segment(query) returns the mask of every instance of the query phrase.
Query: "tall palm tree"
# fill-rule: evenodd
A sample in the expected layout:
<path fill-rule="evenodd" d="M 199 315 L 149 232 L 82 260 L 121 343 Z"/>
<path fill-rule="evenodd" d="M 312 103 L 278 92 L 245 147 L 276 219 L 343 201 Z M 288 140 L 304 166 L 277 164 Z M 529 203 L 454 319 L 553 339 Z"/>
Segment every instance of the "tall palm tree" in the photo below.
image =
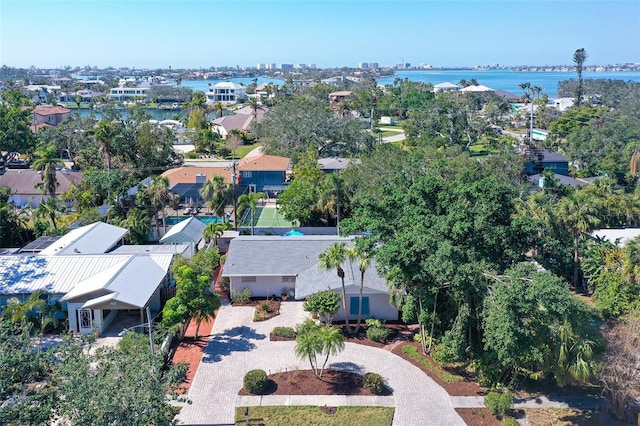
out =
<path fill-rule="evenodd" d="M 62 162 L 58 159 L 55 145 L 50 145 L 37 148 L 35 152 L 36 159 L 33 163 L 33 169 L 41 172 L 41 177 L 42 183 L 36 185 L 36 187 L 44 193 L 48 194 L 52 198 L 56 198 L 56 190 L 59 184 L 56 178 L 56 167 Z"/>
<path fill-rule="evenodd" d="M 523 100 L 525 101 L 525 105 L 528 103 L 526 102 L 528 98 L 528 91 L 531 86 L 530 82 L 523 82 L 518 85 L 519 88 L 523 90 Z"/>
<path fill-rule="evenodd" d="M 50 220 L 54 230 L 58 230 L 57 223 L 57 218 L 59 214 L 65 210 L 65 206 L 59 199 L 55 198 L 49 198 L 42 201 L 35 210 L 34 215 L 37 218 L 47 218 Z"/>
<path fill-rule="evenodd" d="M 225 220 L 225 216 L 224 211 L 227 205 L 231 203 L 233 192 L 233 186 L 224 182 L 224 176 L 214 175 L 210 180 L 206 181 L 200 190 L 200 194 L 205 202 L 214 213 Z"/>
<path fill-rule="evenodd" d="M 597 206 L 592 196 L 585 191 L 577 190 L 561 200 L 558 206 L 558 218 L 572 237 L 574 246 L 573 261 L 574 259 L 573 285 L 577 288 L 579 285 L 580 236 L 594 229 L 600 223 L 600 219 L 597 216 L 598 211 Z"/>
<path fill-rule="evenodd" d="M 347 251 L 345 243 L 334 243 L 334 244 L 318 255 L 319 263 L 319 268 L 322 270 L 336 269 L 337 275 L 341 279 L 342 293 L 342 301 L 346 327 L 349 334 L 354 334 L 350 326 L 347 307 L 346 289 L 344 280 L 345 272 L 341 265 L 347 260 Z"/>
<path fill-rule="evenodd" d="M 96 140 L 100 146 L 100 150 L 106 161 L 107 171 L 110 172 L 111 170 L 111 161 L 112 141 L 116 134 L 115 128 L 114 128 L 112 123 L 106 120 L 101 120 L 98 124 L 94 132 Z"/>
<path fill-rule="evenodd" d="M 578 82 L 576 90 L 576 107 L 580 107 L 582 101 L 583 87 L 583 82 L 582 73 L 584 64 L 588 56 L 584 48 L 580 48 L 575 51 L 573 57 L 573 61 L 575 65 L 578 76 Z"/>
<path fill-rule="evenodd" d="M 262 191 L 257 193 L 253 193 L 245 194 L 241 195 L 238 199 L 238 208 L 242 209 L 246 208 L 250 208 L 251 222 L 251 235 L 254 235 L 255 217 L 255 211 L 257 207 L 259 200 L 265 198 L 265 195 Z"/>
<path fill-rule="evenodd" d="M 354 333 L 357 334 L 360 330 L 362 318 L 363 297 L 364 281 L 365 273 L 371 263 L 372 257 L 372 253 L 364 249 L 356 247 L 347 248 L 347 257 L 351 260 L 356 260 L 360 274 L 359 306 L 356 327 Z"/>
<path fill-rule="evenodd" d="M 169 179 L 163 176 L 158 176 L 153 178 L 150 186 L 146 188 L 149 194 L 152 207 L 153 205 L 155 218 L 157 235 L 159 236 L 159 223 L 158 212 L 161 212 L 163 224 L 163 230 L 166 235 L 166 225 L 165 208 L 171 201 L 173 197 L 169 189 Z"/>

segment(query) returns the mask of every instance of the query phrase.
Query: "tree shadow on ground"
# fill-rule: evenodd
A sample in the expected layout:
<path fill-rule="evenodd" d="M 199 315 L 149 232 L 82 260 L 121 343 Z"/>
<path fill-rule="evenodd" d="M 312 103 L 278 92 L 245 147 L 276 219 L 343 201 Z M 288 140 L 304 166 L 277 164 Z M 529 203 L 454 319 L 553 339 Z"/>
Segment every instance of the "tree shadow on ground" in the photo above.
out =
<path fill-rule="evenodd" d="M 208 363 L 221 361 L 224 356 L 228 356 L 234 352 L 246 352 L 255 349 L 256 345 L 250 341 L 266 339 L 267 335 L 256 333 L 255 330 L 246 326 L 240 326 L 228 329 L 221 333 L 212 336 L 205 350 L 202 358 L 202 362 Z"/>
<path fill-rule="evenodd" d="M 337 362 L 335 363 L 331 363 L 328 367 L 331 369 L 341 371 L 351 372 L 363 376 L 366 372 L 363 367 L 359 365 L 352 362 Z"/>

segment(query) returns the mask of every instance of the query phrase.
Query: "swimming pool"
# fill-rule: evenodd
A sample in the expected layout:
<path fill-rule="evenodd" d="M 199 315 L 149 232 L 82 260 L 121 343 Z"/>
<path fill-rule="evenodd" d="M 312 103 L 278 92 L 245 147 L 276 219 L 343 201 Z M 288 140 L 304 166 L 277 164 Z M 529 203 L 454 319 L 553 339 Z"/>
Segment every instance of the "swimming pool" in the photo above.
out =
<path fill-rule="evenodd" d="M 223 222 L 222 218 L 215 216 L 194 216 L 207 225 L 211 223 L 221 223 Z M 166 221 L 167 225 L 174 225 L 193 216 L 167 216 Z"/>

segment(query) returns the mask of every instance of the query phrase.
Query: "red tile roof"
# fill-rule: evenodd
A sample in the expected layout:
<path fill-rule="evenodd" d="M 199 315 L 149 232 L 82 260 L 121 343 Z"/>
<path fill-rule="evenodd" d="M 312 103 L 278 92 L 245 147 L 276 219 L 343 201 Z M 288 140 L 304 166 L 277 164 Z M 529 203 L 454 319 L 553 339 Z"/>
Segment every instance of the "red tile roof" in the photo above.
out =
<path fill-rule="evenodd" d="M 196 183 L 196 175 L 201 174 L 205 174 L 207 181 L 215 175 L 223 176 L 226 183 L 233 183 L 232 178 L 233 171 L 232 168 L 218 167 L 200 167 L 193 166 L 189 167 L 180 167 L 168 170 L 163 173 L 162 176 L 168 178 L 170 187 L 178 183 Z"/>

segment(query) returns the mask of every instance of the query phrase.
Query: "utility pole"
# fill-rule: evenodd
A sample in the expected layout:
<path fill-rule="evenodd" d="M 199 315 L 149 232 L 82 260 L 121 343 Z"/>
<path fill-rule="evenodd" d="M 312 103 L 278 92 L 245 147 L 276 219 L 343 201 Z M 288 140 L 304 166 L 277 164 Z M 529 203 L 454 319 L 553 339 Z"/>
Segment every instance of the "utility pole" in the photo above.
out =
<path fill-rule="evenodd" d="M 234 229 L 236 232 L 238 228 L 237 219 L 237 180 L 236 167 L 236 163 L 234 160 L 232 164 L 233 168 L 232 180 L 233 184 L 233 203 L 234 225 Z"/>

